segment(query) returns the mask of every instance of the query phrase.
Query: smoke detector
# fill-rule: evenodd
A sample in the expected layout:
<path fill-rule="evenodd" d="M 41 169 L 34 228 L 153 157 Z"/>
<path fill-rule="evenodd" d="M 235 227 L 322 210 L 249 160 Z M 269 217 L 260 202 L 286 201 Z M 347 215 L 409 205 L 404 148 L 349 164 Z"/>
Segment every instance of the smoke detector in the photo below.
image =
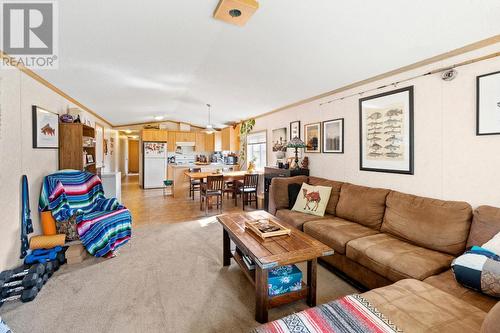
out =
<path fill-rule="evenodd" d="M 214 18 L 228 23 L 233 24 L 240 26 L 244 26 L 251 17 L 257 10 L 259 7 L 259 3 L 255 0 L 220 0 L 220 1 L 214 13 Z"/>

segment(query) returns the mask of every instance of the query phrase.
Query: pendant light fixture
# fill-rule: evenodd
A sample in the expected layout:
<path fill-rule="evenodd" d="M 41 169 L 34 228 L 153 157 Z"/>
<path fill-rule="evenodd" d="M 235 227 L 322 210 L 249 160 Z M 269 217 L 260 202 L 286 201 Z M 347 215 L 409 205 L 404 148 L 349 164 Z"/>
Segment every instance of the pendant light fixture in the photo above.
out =
<path fill-rule="evenodd" d="M 210 134 L 214 133 L 214 129 L 212 124 L 211 123 L 211 104 L 206 104 L 208 108 L 208 122 L 206 126 L 205 132 L 208 134 Z"/>

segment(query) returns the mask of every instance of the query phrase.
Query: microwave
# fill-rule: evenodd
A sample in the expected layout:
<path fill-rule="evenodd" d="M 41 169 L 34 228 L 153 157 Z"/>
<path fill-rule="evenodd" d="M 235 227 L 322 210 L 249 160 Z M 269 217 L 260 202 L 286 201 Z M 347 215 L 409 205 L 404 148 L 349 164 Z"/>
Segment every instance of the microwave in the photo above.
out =
<path fill-rule="evenodd" d="M 236 156 L 228 156 L 224 157 L 224 164 L 229 165 L 237 165 L 238 163 L 238 157 Z"/>

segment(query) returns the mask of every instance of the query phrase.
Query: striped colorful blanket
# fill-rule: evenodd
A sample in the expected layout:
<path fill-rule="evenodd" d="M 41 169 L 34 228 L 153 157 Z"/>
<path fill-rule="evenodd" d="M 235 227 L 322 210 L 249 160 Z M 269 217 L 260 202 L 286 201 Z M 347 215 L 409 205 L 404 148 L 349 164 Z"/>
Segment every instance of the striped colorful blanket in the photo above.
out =
<path fill-rule="evenodd" d="M 63 171 L 46 176 L 43 182 L 39 203 L 39 211 L 50 211 L 57 222 L 65 221 L 76 214 L 77 229 L 80 239 L 88 252 L 97 257 L 107 257 L 113 255 L 114 251 L 129 240 L 131 236 L 131 214 L 124 206 L 120 205 L 116 198 L 105 199 L 102 183 L 99 177 L 91 173 L 71 170 L 72 171 Z"/>
<path fill-rule="evenodd" d="M 361 296 L 356 294 L 344 297 L 334 301 L 290 315 L 278 320 L 263 325 L 253 330 L 252 333 L 328 333 L 332 332 L 353 333 L 389 333 L 402 332 L 379 311 L 375 308 L 365 299 Z"/>

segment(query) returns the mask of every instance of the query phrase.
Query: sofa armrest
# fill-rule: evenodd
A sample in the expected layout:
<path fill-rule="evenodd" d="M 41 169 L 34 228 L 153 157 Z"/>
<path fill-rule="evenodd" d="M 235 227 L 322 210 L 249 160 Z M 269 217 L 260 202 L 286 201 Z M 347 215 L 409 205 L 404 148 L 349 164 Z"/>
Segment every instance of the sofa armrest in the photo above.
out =
<path fill-rule="evenodd" d="M 308 181 L 308 176 L 296 176 L 294 177 L 289 177 L 283 178 L 277 177 L 273 178 L 269 190 L 269 206 L 268 211 L 274 215 L 278 209 L 287 208 L 288 206 L 288 185 L 290 184 L 297 183 L 301 184 Z"/>

